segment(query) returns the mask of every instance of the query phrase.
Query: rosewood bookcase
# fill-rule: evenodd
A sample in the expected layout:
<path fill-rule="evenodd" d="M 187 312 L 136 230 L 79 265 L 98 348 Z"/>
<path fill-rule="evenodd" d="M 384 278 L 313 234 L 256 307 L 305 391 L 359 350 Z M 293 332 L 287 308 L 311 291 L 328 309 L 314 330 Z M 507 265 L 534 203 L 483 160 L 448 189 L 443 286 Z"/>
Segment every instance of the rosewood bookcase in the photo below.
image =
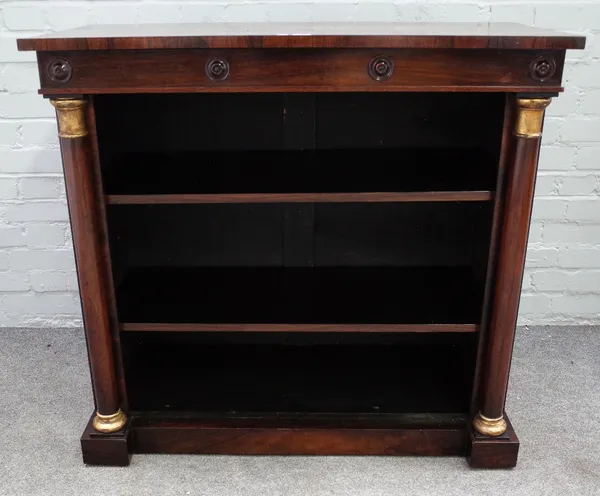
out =
<path fill-rule="evenodd" d="M 37 51 L 42 93 L 56 108 L 96 409 L 81 439 L 86 464 L 127 465 L 132 453 L 371 455 L 463 455 L 475 467 L 514 467 L 519 443 L 504 409 L 530 219 L 544 111 L 560 91 L 566 49 L 583 49 L 585 38 L 511 24 L 233 24 L 125 26 L 96 26 L 17 41 L 20 49 Z"/>

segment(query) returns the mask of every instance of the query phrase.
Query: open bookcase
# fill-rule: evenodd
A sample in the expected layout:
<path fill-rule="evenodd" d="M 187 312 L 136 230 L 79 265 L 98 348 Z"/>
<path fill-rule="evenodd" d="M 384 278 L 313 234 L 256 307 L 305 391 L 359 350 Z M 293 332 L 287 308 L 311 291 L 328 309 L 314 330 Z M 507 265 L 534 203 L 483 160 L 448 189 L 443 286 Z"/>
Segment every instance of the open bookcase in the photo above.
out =
<path fill-rule="evenodd" d="M 519 25 L 399 23 L 283 24 L 205 24 L 199 25 L 95 26 L 18 41 L 20 50 L 36 50 L 42 94 L 50 99 L 56 111 L 96 410 L 80 439 L 86 464 L 127 466 L 132 453 L 303 455 L 463 455 L 475 467 L 513 467 L 520 443 L 504 411 L 545 108 L 560 91 L 566 49 L 584 47 L 584 38 Z"/>

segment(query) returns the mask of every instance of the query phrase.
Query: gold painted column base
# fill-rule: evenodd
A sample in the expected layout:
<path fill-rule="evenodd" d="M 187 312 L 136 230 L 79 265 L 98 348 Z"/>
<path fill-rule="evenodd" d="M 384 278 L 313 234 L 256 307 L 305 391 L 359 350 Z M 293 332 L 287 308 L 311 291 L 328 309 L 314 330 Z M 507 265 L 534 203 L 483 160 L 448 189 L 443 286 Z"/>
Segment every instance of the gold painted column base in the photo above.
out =
<path fill-rule="evenodd" d="M 483 416 L 480 411 L 475 417 L 472 424 L 474 429 L 479 433 L 483 435 L 494 437 L 500 436 L 506 432 L 507 428 L 507 424 L 503 416 L 494 419 Z"/>
<path fill-rule="evenodd" d="M 97 412 L 93 420 L 93 426 L 96 431 L 104 433 L 109 433 L 116 432 L 122 429 L 125 425 L 127 421 L 127 417 L 120 408 L 116 413 L 109 415 L 102 415 Z"/>

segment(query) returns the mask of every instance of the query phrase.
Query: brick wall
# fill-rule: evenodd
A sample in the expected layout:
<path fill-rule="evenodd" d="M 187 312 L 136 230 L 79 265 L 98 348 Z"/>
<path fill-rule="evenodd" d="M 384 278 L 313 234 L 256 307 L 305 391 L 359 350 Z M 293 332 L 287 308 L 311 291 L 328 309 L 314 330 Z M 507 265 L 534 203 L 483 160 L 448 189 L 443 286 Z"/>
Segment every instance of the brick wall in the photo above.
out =
<path fill-rule="evenodd" d="M 522 324 L 579 323 L 600 323 L 600 2 L 490 1 L 486 3 L 466 2 L 388 2 L 372 1 L 346 2 L 232 1 L 227 3 L 191 1 L 111 1 L 107 0 L 73 1 L 38 0 L 20 1 L 2 0 L 0 4 L 0 326 L 68 326 L 80 324 L 80 313 L 61 167 L 52 106 L 36 94 L 38 78 L 34 54 L 16 52 L 14 38 L 89 24 L 169 22 L 270 21 L 498 21 L 517 22 L 587 34 L 589 47 L 583 52 L 569 52 L 565 76 L 567 91 L 550 106 L 545 131 L 520 315 Z"/>

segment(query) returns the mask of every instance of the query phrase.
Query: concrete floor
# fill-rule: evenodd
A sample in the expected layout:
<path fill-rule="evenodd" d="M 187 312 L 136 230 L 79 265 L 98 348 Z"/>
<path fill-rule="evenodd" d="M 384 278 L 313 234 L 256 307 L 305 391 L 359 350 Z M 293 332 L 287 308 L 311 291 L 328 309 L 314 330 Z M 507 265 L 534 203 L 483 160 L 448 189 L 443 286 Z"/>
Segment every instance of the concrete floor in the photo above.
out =
<path fill-rule="evenodd" d="M 478 495 L 550 495 L 573 496 L 600 495 L 600 327 L 544 327 L 520 329 L 516 345 L 507 410 L 522 443 L 517 469 L 497 471 L 471 470 L 462 458 L 340 457 L 260 457 L 135 455 L 129 468 L 87 467 L 82 464 L 79 448 L 79 438 L 92 410 L 89 377 L 82 330 L 36 329 L 0 329 L 0 495 L 12 496 L 179 495 L 308 496 L 361 495 Z"/>

